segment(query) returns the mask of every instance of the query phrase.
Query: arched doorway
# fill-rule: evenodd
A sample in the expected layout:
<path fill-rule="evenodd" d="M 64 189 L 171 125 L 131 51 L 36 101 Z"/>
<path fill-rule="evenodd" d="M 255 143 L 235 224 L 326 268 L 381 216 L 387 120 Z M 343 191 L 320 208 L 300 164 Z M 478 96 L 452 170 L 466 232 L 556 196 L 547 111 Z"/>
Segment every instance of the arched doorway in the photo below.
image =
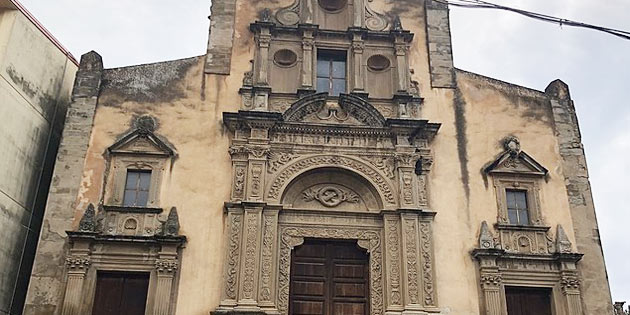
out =
<path fill-rule="evenodd" d="M 356 241 L 338 240 L 306 239 L 303 244 L 295 248 L 292 253 L 291 262 L 290 291 L 289 314 L 314 314 L 331 315 L 335 314 L 354 315 L 369 315 L 369 257 L 367 252 L 359 247 Z"/>

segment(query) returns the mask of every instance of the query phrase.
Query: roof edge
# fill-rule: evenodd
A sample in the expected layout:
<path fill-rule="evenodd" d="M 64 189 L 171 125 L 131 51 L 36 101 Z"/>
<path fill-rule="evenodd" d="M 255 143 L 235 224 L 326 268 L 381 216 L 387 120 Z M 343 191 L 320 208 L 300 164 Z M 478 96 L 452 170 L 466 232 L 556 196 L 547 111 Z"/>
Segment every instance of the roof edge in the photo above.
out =
<path fill-rule="evenodd" d="M 459 69 L 460 68 L 455 68 L 456 73 L 461 73 L 478 77 L 482 78 L 497 84 L 511 86 L 509 87 L 513 87 L 538 94 L 542 96 L 546 96 L 546 95 L 545 91 L 543 91 L 528 87 L 512 83 L 494 78 L 480 74 L 465 70 Z"/>
<path fill-rule="evenodd" d="M 79 63 L 69 50 L 66 49 L 43 25 L 43 24 L 38 21 L 33 14 L 28 11 L 25 6 L 21 4 L 18 0 L 7 0 L 10 2 L 32 23 L 68 58 L 72 62 L 77 66 L 79 66 Z"/>

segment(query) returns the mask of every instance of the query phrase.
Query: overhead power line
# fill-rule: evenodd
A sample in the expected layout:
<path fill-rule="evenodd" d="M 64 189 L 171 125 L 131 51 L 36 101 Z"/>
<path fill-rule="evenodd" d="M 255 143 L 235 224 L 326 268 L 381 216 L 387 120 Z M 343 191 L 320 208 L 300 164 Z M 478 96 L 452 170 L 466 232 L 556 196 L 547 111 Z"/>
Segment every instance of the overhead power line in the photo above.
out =
<path fill-rule="evenodd" d="M 491 9 L 503 10 L 512 12 L 531 18 L 560 25 L 561 26 L 568 26 L 591 29 L 603 32 L 629 40 L 630 40 L 630 32 L 581 22 L 571 20 L 547 15 L 505 6 L 492 3 L 480 0 L 434 0 L 434 1 L 458 7 L 468 8 Z"/>

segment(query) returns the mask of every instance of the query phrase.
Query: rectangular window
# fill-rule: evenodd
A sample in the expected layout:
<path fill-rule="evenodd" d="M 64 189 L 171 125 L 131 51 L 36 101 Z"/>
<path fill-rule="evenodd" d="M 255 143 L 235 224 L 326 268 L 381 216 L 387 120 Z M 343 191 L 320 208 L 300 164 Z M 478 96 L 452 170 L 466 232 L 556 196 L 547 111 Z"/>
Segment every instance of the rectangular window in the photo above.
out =
<path fill-rule="evenodd" d="M 526 225 L 530 224 L 527 200 L 527 192 L 522 190 L 516 190 L 506 189 L 506 198 L 508 215 L 508 219 L 510 224 L 522 225 Z"/>
<path fill-rule="evenodd" d="M 330 96 L 339 96 L 340 93 L 346 93 L 346 55 L 345 51 L 319 51 L 317 58 L 317 83 L 316 81 L 317 92 L 328 92 Z"/>
<path fill-rule="evenodd" d="M 92 310 L 92 315 L 108 315 L 115 314 L 138 315 L 144 315 L 146 305 L 149 282 L 149 273 L 131 273 L 109 272 L 98 272 L 94 302 Z"/>
<path fill-rule="evenodd" d="M 150 183 L 151 175 L 151 171 L 143 170 L 127 170 L 127 174 L 123 202 L 123 206 L 136 207 L 146 207 L 148 202 Z"/>
<path fill-rule="evenodd" d="M 550 289 L 540 288 L 510 287 L 505 288 L 507 307 L 507 315 L 551 315 L 551 293 Z"/>

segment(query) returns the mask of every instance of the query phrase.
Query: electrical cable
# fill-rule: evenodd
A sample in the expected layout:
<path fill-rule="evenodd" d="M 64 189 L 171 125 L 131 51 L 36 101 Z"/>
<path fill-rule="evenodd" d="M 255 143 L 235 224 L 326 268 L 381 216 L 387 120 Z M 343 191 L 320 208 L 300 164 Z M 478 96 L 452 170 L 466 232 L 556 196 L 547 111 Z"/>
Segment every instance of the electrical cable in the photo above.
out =
<path fill-rule="evenodd" d="M 576 27 L 595 30 L 603 32 L 629 40 L 630 40 L 630 32 L 606 27 L 594 25 L 552 16 L 520 9 L 505 6 L 496 4 L 481 0 L 433 0 L 439 3 L 450 5 L 457 7 L 469 8 L 492 9 L 503 10 L 513 12 L 521 15 L 539 20 L 556 24 Z"/>

